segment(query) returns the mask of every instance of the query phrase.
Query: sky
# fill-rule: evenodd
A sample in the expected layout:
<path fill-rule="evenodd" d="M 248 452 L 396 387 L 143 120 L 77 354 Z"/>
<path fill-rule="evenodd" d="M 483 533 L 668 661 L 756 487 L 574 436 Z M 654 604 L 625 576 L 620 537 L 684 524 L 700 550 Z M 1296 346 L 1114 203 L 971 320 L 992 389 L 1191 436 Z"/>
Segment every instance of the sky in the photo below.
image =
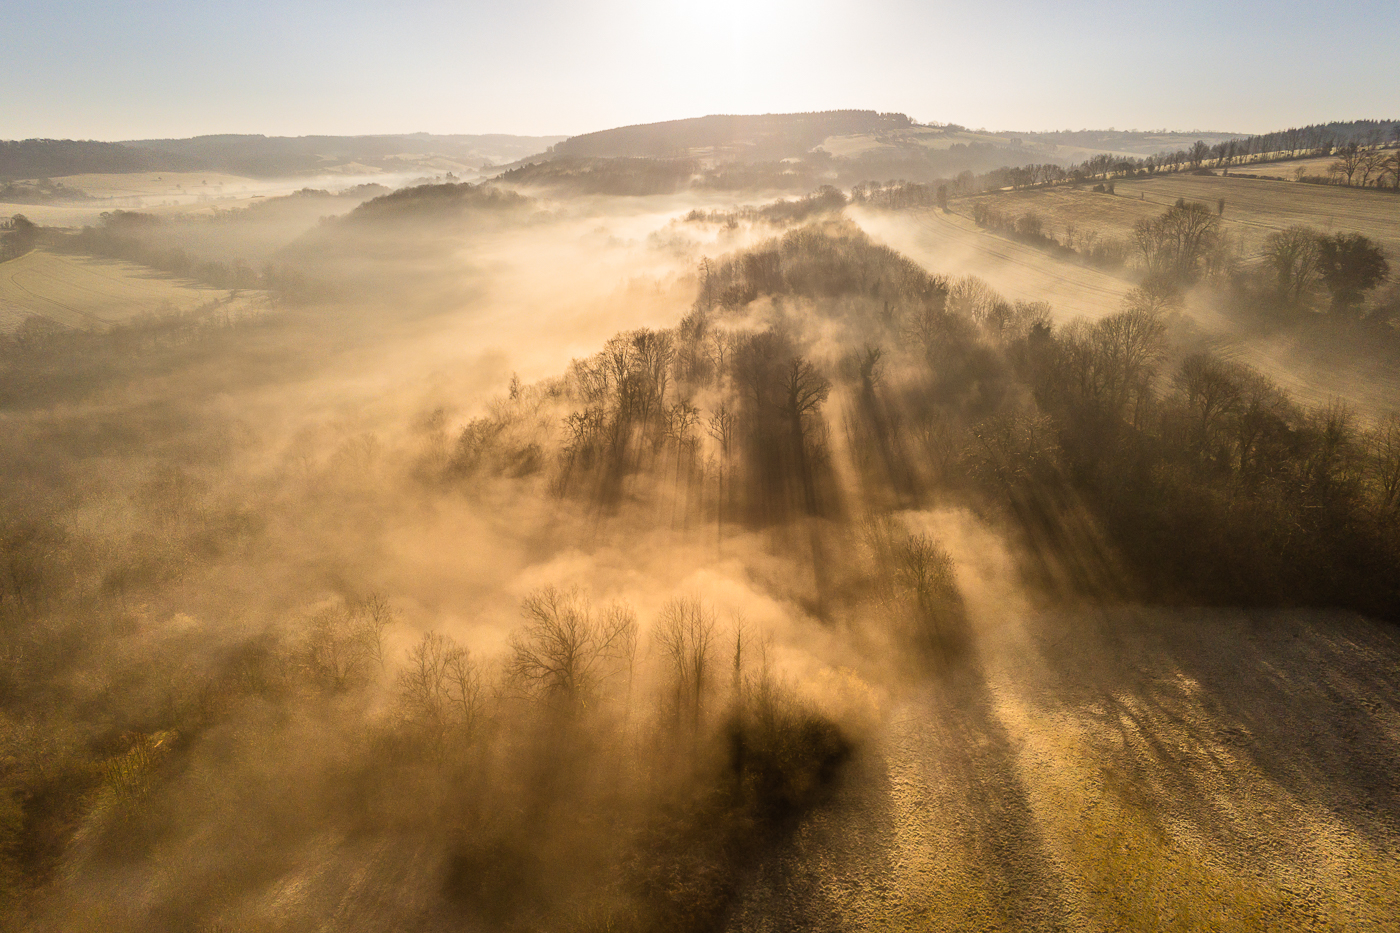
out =
<path fill-rule="evenodd" d="M 1392 0 L 1137 3 L 1006 0 L 712 0 L 703 3 L 632 0 L 520 0 L 489 3 L 472 0 L 242 0 L 236 3 L 181 0 L 4 0 L 0 5 L 0 138 L 134 139 L 232 133 L 287 135 L 431 132 L 570 135 L 617 126 L 720 113 L 771 113 L 853 108 L 903 112 L 919 121 L 1023 131 L 1094 128 L 1259 132 L 1320 121 L 1400 117 L 1400 4 Z"/>

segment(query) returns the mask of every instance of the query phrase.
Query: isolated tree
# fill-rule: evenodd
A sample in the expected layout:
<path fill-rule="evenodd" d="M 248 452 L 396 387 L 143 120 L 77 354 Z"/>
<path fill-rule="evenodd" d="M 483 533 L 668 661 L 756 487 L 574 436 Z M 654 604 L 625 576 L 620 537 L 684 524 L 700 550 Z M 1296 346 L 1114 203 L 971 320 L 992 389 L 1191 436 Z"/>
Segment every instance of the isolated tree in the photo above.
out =
<path fill-rule="evenodd" d="M 1367 158 L 1367 150 L 1363 150 L 1353 142 L 1336 150 L 1336 159 L 1329 167 L 1329 172 L 1345 178 L 1345 184 L 1351 186 L 1357 173 L 1362 167 Z"/>
<path fill-rule="evenodd" d="M 948 210 L 948 186 L 945 184 L 940 184 L 937 189 L 936 197 L 937 199 L 937 205 L 945 214 Z"/>
<path fill-rule="evenodd" d="M 1280 301 L 1291 306 L 1299 304 L 1319 280 L 1321 273 L 1320 237 L 1316 231 L 1302 226 L 1296 226 L 1269 234 L 1264 243 L 1264 263 L 1274 273 L 1276 293 Z"/>
<path fill-rule="evenodd" d="M 1321 276 L 1331 295 L 1334 314 L 1350 314 L 1360 304 L 1366 292 L 1383 282 L 1389 276 L 1389 265 L 1381 248 L 1365 236 L 1355 233 L 1343 233 L 1321 238 L 1319 245 L 1319 268 Z"/>

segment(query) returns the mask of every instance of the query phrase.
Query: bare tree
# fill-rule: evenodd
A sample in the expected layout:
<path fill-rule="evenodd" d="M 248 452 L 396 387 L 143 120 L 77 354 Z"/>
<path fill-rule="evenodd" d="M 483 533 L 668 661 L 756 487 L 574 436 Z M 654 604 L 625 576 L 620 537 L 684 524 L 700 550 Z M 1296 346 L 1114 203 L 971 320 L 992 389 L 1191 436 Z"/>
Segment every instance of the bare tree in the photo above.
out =
<path fill-rule="evenodd" d="M 1187 357 L 1183 362 L 1174 380 L 1198 420 L 1196 426 L 1198 441 L 1205 446 L 1212 443 L 1224 417 L 1238 406 L 1243 393 L 1243 386 L 1235 366 L 1206 353 L 1197 353 Z"/>
<path fill-rule="evenodd" d="M 1294 226 L 1283 230 L 1272 233 L 1266 238 L 1264 246 L 1264 262 L 1275 274 L 1277 294 L 1281 300 L 1290 305 L 1297 305 L 1318 282 L 1321 274 L 1319 240 L 1319 235 L 1308 227 Z"/>
<path fill-rule="evenodd" d="M 709 658 L 715 625 L 714 615 L 699 598 L 678 598 L 666 603 L 657 622 L 656 637 L 670 668 L 674 683 L 677 721 L 688 713 L 693 726 L 698 729 L 701 723 L 710 662 Z"/>
<path fill-rule="evenodd" d="M 1329 172 L 1345 177 L 1345 184 L 1349 186 L 1367 158 L 1367 150 L 1363 150 L 1353 142 L 1336 150 L 1336 159 L 1329 167 Z"/>
<path fill-rule="evenodd" d="M 1377 177 L 1378 184 L 1384 176 L 1388 154 L 1377 148 L 1369 148 L 1361 151 L 1361 157 L 1358 169 L 1361 175 L 1360 185 L 1364 187 L 1368 186 L 1370 180 L 1373 175 Z"/>
<path fill-rule="evenodd" d="M 424 732 L 439 752 L 444 750 L 453 732 L 469 740 L 478 727 L 484 706 L 482 677 L 468 650 L 449 637 L 436 632 L 429 632 L 410 650 L 407 664 L 397 678 L 398 703 L 404 716 Z"/>
<path fill-rule="evenodd" d="M 511 681 L 527 695 L 560 700 L 571 705 L 585 705 L 607 681 L 630 668 L 630 653 L 635 646 L 636 624 L 635 614 L 625 606 L 615 605 L 598 614 L 577 589 L 562 590 L 548 586 L 528 595 L 521 606 L 528 623 L 514 634 L 508 670 Z"/>
<path fill-rule="evenodd" d="M 1393 519 L 1400 515 L 1400 413 L 1392 413 L 1371 432 L 1367 438 L 1372 472 L 1379 496 L 1379 511 L 1388 518 Z"/>
<path fill-rule="evenodd" d="M 948 292 L 947 307 L 950 313 L 965 315 L 980 324 L 1001 297 L 983 280 L 973 275 L 966 275 L 955 281 Z"/>
<path fill-rule="evenodd" d="M 1156 220 L 1139 220 L 1134 228 L 1135 241 L 1150 276 L 1179 283 L 1187 283 L 1196 280 L 1202 258 L 1216 245 L 1219 235 L 1219 218 L 1203 204 L 1179 202 Z"/>
<path fill-rule="evenodd" d="M 807 419 L 818 411 L 829 395 L 831 385 L 806 358 L 793 357 L 783 377 L 783 412 L 789 423 L 794 455 L 797 459 L 804 490 L 804 501 L 807 512 L 813 515 L 817 510 L 815 487 L 807 451 Z"/>
<path fill-rule="evenodd" d="M 1211 149 L 1210 145 L 1201 140 L 1197 140 L 1192 146 L 1187 154 L 1192 168 L 1199 168 L 1202 164 L 1210 155 Z"/>
<path fill-rule="evenodd" d="M 737 418 L 725 404 L 721 403 L 708 420 L 706 427 L 708 435 L 718 443 L 720 448 L 720 465 L 717 513 L 717 536 L 721 543 L 723 536 L 723 520 L 726 502 L 726 480 Z"/>

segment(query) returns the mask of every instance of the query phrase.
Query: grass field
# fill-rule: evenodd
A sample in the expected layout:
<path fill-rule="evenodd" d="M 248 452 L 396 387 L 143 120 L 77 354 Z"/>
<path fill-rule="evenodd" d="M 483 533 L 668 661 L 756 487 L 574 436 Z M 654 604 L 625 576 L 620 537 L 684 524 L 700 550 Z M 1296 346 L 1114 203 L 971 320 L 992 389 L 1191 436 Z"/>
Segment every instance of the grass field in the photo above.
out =
<path fill-rule="evenodd" d="M 228 291 L 198 286 L 129 263 L 65 255 L 39 249 L 0 265 L 0 332 L 11 332 L 30 316 L 38 316 L 66 327 L 91 327 L 117 323 L 143 314 L 170 311 L 187 312 L 214 302 L 223 302 L 218 311 L 243 315 L 266 300 L 261 292 L 242 292 L 230 303 Z"/>
<path fill-rule="evenodd" d="M 1392 256 L 1400 256 L 1400 197 L 1371 189 L 1335 187 L 1226 176 L 1198 176 L 1179 174 L 1145 179 L 1116 181 L 1116 195 L 1069 186 L 987 194 L 954 202 L 955 212 L 970 217 L 974 204 L 981 202 L 1013 216 L 1032 211 L 1040 215 L 1050 234 L 1062 239 L 1067 225 L 1074 224 L 1080 231 L 1095 230 L 1102 236 L 1128 238 L 1137 219 L 1156 217 L 1179 198 L 1205 202 L 1214 208 L 1220 197 L 1227 201 L 1223 217 L 1225 231 L 1238 239 L 1246 257 L 1256 255 L 1268 233 L 1294 225 L 1307 225 L 1326 232 L 1359 232 L 1381 243 Z"/>
<path fill-rule="evenodd" d="M 1257 164 L 1248 164 L 1237 166 L 1231 169 L 1232 174 L 1250 174 L 1275 178 L 1295 179 L 1300 168 L 1307 175 L 1326 176 L 1328 166 L 1334 162 L 1335 158 L 1331 156 L 1307 158 Z"/>
<path fill-rule="evenodd" d="M 1047 301 L 1053 306 L 1057 319 L 1066 320 L 1082 317 L 1094 320 L 1116 311 L 1134 283 L 1094 268 L 1055 260 L 1043 251 L 978 229 L 968 217 L 931 211 L 893 213 L 852 211 L 853 218 L 875 238 L 918 262 L 934 273 L 955 276 L 970 274 L 982 278 L 1003 295 L 1014 300 Z"/>
<path fill-rule="evenodd" d="M 905 254 L 934 273 L 953 276 L 978 275 L 1004 296 L 1013 300 L 1048 301 L 1061 324 L 1079 317 L 1094 321 L 1118 310 L 1134 284 L 1130 279 L 1055 258 L 1041 250 L 980 230 L 967 217 L 931 211 L 893 213 L 852 211 L 853 218 L 876 239 Z M 1400 408 L 1400 368 L 1374 359 L 1359 359 L 1342 351 L 1303 346 L 1296 338 L 1257 339 L 1244 336 L 1201 296 L 1191 296 L 1186 307 L 1206 346 L 1220 355 L 1256 367 L 1290 391 L 1297 400 L 1314 406 L 1341 399 L 1366 420 Z M 1111 210 L 1128 199 L 1079 192 L 1080 198 L 1097 198 Z M 1066 197 L 1077 194 L 1064 189 Z"/>

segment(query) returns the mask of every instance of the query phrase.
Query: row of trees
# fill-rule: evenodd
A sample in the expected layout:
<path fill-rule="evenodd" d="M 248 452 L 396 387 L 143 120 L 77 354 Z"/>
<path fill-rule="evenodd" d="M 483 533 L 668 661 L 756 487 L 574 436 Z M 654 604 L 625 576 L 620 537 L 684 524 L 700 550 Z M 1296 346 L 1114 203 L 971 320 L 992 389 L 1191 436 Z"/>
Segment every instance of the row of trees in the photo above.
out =
<path fill-rule="evenodd" d="M 1374 146 L 1362 146 L 1352 142 L 1335 150 L 1336 159 L 1328 166 L 1328 174 L 1336 183 L 1351 186 L 1366 187 L 1373 184 L 1378 188 L 1390 187 L 1400 192 L 1400 148 L 1387 150 Z"/>

